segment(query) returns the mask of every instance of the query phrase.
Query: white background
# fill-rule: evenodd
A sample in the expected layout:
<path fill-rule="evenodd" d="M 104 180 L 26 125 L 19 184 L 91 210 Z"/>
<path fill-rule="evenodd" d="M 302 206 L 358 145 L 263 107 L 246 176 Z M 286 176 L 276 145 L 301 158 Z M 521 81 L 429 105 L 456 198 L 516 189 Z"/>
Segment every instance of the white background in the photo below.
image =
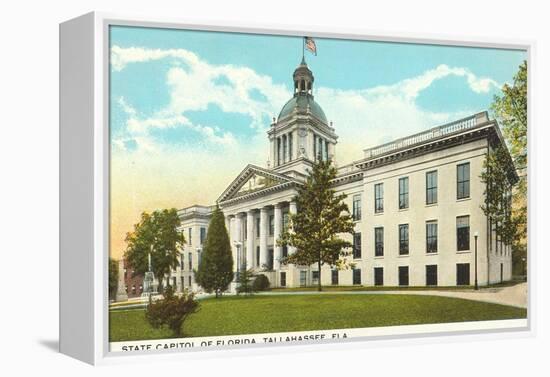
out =
<path fill-rule="evenodd" d="M 542 375 L 548 373 L 549 325 L 548 291 L 549 275 L 545 266 L 549 266 L 547 228 L 548 199 L 546 194 L 548 163 L 548 125 L 542 114 L 548 108 L 550 14 L 541 1 L 396 1 L 356 2 L 340 0 L 323 4 L 319 1 L 220 1 L 114 0 L 46 1 L 2 1 L 0 16 L 0 162 L 0 282 L 0 372 L 6 376 L 24 373 L 74 375 L 173 375 L 205 374 L 278 376 L 285 375 L 392 375 L 501 376 Z M 327 26 L 360 29 L 365 33 L 386 32 L 412 33 L 430 36 L 481 37 L 536 40 L 537 45 L 532 65 L 532 104 L 533 108 L 530 163 L 536 165 L 530 183 L 535 190 L 531 208 L 531 240 L 536 256 L 532 282 L 536 287 L 536 335 L 527 337 L 495 336 L 481 340 L 463 336 L 446 339 L 433 339 L 375 342 L 353 347 L 323 347 L 315 353 L 293 348 L 291 352 L 246 356 L 246 352 L 219 359 L 163 361 L 153 358 L 147 363 L 94 368 L 56 353 L 58 334 L 58 23 L 92 10 L 112 11 L 129 14 L 180 17 L 188 20 L 219 21 L 236 21 L 285 25 Z"/>

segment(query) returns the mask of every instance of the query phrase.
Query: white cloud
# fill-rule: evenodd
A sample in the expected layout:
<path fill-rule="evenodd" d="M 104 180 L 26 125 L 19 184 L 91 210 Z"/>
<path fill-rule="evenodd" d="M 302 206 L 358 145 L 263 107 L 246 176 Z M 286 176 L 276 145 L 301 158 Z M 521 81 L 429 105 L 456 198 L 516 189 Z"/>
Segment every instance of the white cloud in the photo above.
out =
<path fill-rule="evenodd" d="M 243 163 L 249 162 L 250 155 L 267 157 L 267 146 L 265 131 L 272 116 L 276 116 L 291 93 L 284 85 L 274 83 L 270 77 L 260 74 L 249 68 L 230 65 L 212 65 L 193 53 L 183 49 L 149 49 L 112 46 L 112 66 L 115 71 L 123 70 L 128 64 L 147 62 L 163 59 L 173 59 L 173 64 L 168 70 L 166 77 L 170 99 L 166 107 L 150 118 L 141 119 L 135 110 L 121 97 L 119 103 L 128 116 L 127 131 L 133 135 L 139 135 L 151 145 L 155 142 L 146 138 L 151 129 L 184 127 L 200 134 L 206 143 L 235 148 L 243 152 Z M 417 106 L 416 101 L 419 95 L 436 81 L 452 76 L 464 78 L 470 89 L 476 93 L 485 93 L 500 86 L 494 79 L 477 76 L 466 68 L 442 64 L 419 75 L 393 84 L 358 90 L 343 90 L 321 87 L 315 90 L 316 98 L 334 124 L 340 137 L 337 158 L 344 163 L 362 157 L 362 149 L 416 132 L 431 126 L 464 116 L 467 112 L 446 112 L 428 111 Z M 253 147 L 248 140 L 237 140 L 231 124 L 215 125 L 194 125 L 185 114 L 190 111 L 206 111 L 212 104 L 224 112 L 244 115 L 250 118 L 250 127 L 257 131 L 255 139 L 264 141 Z M 261 93 L 265 98 L 259 99 L 252 96 L 254 91 Z"/>

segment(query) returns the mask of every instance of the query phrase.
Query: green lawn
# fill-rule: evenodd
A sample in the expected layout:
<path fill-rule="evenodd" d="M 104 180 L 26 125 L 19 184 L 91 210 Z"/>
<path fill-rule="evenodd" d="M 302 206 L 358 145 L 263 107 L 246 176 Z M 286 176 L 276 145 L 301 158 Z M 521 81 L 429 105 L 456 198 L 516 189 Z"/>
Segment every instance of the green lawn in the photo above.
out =
<path fill-rule="evenodd" d="M 201 308 L 199 312 L 190 317 L 184 325 L 184 333 L 186 337 L 212 336 L 334 329 L 434 323 L 526 318 L 526 310 L 514 307 L 446 297 L 411 295 L 324 295 L 290 295 L 214 298 L 201 300 Z M 170 338 L 170 332 L 165 329 L 157 330 L 150 327 L 147 322 L 142 309 L 111 311 L 110 316 L 110 341 L 140 340 Z"/>

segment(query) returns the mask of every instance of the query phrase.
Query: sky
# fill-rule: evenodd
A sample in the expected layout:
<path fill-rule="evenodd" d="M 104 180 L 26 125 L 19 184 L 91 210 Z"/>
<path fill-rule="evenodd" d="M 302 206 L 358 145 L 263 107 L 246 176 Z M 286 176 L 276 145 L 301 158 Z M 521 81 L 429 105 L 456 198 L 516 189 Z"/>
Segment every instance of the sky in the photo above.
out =
<path fill-rule="evenodd" d="M 195 204 L 211 205 L 248 163 L 266 167 L 269 156 L 267 132 L 272 119 L 292 96 L 292 73 L 302 59 L 302 37 L 296 37 L 117 26 L 112 26 L 110 32 L 110 132 L 111 154 L 111 256 L 121 257 L 125 247 L 124 236 L 138 220 L 141 212 L 174 207 L 179 209 Z M 526 51 L 316 38 L 317 57 L 306 51 L 306 60 L 315 77 L 313 93 L 339 136 L 335 159 L 341 165 L 360 159 L 364 149 L 488 109 L 494 97 L 505 83 L 511 83 L 519 65 L 526 57 Z"/>

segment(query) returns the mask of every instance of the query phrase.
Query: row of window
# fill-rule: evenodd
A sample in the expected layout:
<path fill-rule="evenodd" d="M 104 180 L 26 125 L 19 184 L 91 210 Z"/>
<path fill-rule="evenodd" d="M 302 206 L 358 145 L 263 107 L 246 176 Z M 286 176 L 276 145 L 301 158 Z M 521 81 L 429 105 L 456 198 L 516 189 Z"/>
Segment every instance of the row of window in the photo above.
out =
<path fill-rule="evenodd" d="M 277 165 L 280 165 L 284 163 L 293 159 L 293 133 L 288 133 L 277 138 L 276 144 L 277 150 Z"/>
<path fill-rule="evenodd" d="M 469 215 L 464 216 L 460 216 L 456 218 L 456 229 L 457 251 L 463 251 L 470 250 L 470 234 Z M 425 237 L 426 253 L 438 253 L 438 224 L 436 220 L 426 221 L 425 230 Z M 409 255 L 409 224 L 398 224 L 399 255 Z M 374 245 L 375 257 L 380 257 L 384 256 L 384 227 L 374 227 Z M 355 232 L 353 238 L 353 257 L 357 259 L 361 258 L 361 232 Z"/>
<path fill-rule="evenodd" d="M 314 134 L 314 144 L 313 142 L 314 150 L 314 156 L 316 160 L 318 160 L 327 161 L 329 157 L 329 142 L 323 138 Z"/>
<path fill-rule="evenodd" d="M 274 215 L 269 215 L 268 219 L 268 223 L 269 227 L 268 228 L 269 236 L 274 236 L 274 226 L 275 224 Z M 260 237 L 260 233 L 261 221 L 258 216 L 255 220 L 255 237 L 258 238 Z M 282 219 L 282 229 L 286 229 L 288 225 L 288 212 L 283 212 Z M 247 231 L 246 233 L 247 225 L 247 221 L 245 218 L 243 229 L 243 239 L 246 240 L 247 238 Z"/>
<path fill-rule="evenodd" d="M 187 262 L 188 266 L 188 270 L 191 271 L 193 270 L 193 263 L 192 254 L 193 253 L 189 252 Z M 185 269 L 185 257 L 184 253 L 180 253 L 180 269 L 183 270 Z M 202 259 L 202 254 L 200 251 L 197 253 L 198 259 L 198 263 L 200 266 Z"/>
<path fill-rule="evenodd" d="M 456 266 L 456 285 L 470 285 L 470 263 L 458 263 Z M 438 265 L 425 265 L 425 285 L 430 286 L 438 286 Z M 398 266 L 398 286 L 409 286 L 409 266 Z M 384 286 L 384 267 L 374 267 L 374 286 Z M 361 269 L 356 268 L 352 270 L 352 281 L 354 285 L 358 285 L 362 284 L 361 277 Z M 333 269 L 331 272 L 331 285 L 339 285 L 339 270 Z"/>
<path fill-rule="evenodd" d="M 201 226 L 199 235 L 200 239 L 199 240 L 201 246 L 204 242 L 206 237 L 206 228 Z M 186 239 L 188 245 L 191 246 L 193 241 L 192 234 L 192 227 L 189 227 L 188 230 L 188 236 L 187 241 Z"/>
<path fill-rule="evenodd" d="M 457 194 L 457 199 L 464 199 L 470 197 L 470 163 L 457 164 L 457 186 L 456 190 Z M 425 201 L 427 205 L 436 204 L 438 201 L 438 172 L 435 170 L 426 172 L 425 187 Z M 398 199 L 399 209 L 405 209 L 409 208 L 409 177 L 403 177 L 398 179 Z M 375 213 L 382 213 L 384 210 L 384 183 L 379 183 L 374 185 L 374 209 Z M 353 216 L 355 220 L 360 220 L 361 216 L 360 208 L 361 204 L 361 198 L 359 194 L 353 197 Z"/>

